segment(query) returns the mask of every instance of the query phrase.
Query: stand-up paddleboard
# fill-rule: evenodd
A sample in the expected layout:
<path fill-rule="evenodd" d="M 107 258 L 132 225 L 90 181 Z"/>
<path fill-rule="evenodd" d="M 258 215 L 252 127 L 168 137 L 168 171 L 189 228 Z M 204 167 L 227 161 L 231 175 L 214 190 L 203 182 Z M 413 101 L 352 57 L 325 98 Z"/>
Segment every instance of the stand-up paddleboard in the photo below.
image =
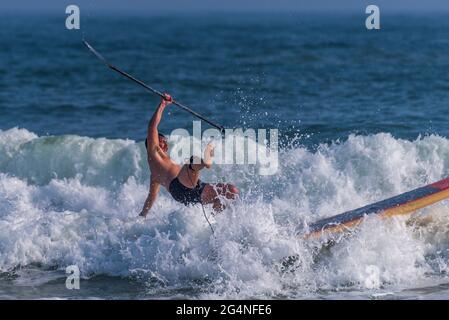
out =
<path fill-rule="evenodd" d="M 382 217 L 389 217 L 397 215 L 403 215 L 411 213 L 417 210 L 447 198 L 449 198 L 449 177 L 440 181 L 399 195 L 394 197 L 347 212 L 328 218 L 317 221 L 309 226 L 309 231 L 305 236 L 305 238 L 317 237 L 326 234 L 341 232 L 354 227 L 361 223 L 365 216 L 374 215 Z"/>

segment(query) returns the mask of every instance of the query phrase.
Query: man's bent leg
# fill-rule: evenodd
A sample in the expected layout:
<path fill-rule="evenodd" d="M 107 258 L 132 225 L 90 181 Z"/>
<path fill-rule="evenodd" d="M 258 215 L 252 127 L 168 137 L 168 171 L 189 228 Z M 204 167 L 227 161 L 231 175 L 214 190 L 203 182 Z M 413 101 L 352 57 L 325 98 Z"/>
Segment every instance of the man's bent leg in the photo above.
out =
<path fill-rule="evenodd" d="M 205 204 L 213 204 L 213 208 L 217 213 L 225 209 L 225 206 L 221 203 L 220 198 L 221 196 L 226 198 L 232 200 L 236 199 L 239 193 L 238 189 L 232 184 L 227 184 L 220 183 L 212 185 L 208 183 L 204 188 L 204 189 L 201 195 L 202 203 Z"/>

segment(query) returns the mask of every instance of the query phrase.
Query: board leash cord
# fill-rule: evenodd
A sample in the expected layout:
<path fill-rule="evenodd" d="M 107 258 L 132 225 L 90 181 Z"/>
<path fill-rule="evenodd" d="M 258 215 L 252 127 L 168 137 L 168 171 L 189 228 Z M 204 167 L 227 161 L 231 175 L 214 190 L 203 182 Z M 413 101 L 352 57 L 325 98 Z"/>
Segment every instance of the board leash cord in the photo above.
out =
<path fill-rule="evenodd" d="M 208 224 L 211 230 L 213 236 L 215 237 L 215 233 L 214 229 L 207 216 L 205 210 L 204 206 L 202 202 L 200 202 L 202 209 L 204 217 Z M 187 173 L 190 181 L 192 185 L 193 187 L 194 185 L 193 181 L 190 175 L 190 173 L 187 169 Z"/>

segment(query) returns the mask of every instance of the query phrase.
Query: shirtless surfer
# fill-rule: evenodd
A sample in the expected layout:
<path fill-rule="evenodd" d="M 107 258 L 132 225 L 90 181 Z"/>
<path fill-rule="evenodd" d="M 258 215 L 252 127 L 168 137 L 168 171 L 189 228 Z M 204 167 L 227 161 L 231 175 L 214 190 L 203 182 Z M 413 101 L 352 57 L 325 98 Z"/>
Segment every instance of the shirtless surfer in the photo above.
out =
<path fill-rule="evenodd" d="M 234 185 L 219 183 L 214 185 L 206 183 L 200 181 L 200 170 L 212 168 L 213 146 L 208 144 L 204 153 L 204 159 L 194 161 L 194 157 L 190 157 L 190 163 L 181 166 L 173 162 L 168 155 L 168 143 L 166 137 L 158 132 L 158 126 L 161 120 L 164 109 L 171 103 L 172 99 L 169 94 L 165 94 L 149 123 L 146 142 L 145 142 L 151 175 L 150 190 L 140 215 L 144 217 L 148 214 L 156 199 L 161 185 L 166 188 L 173 198 L 186 206 L 199 203 L 204 204 L 212 204 L 215 212 L 223 211 L 224 206 L 220 200 L 220 196 L 229 199 L 235 199 L 238 194 L 238 190 Z"/>

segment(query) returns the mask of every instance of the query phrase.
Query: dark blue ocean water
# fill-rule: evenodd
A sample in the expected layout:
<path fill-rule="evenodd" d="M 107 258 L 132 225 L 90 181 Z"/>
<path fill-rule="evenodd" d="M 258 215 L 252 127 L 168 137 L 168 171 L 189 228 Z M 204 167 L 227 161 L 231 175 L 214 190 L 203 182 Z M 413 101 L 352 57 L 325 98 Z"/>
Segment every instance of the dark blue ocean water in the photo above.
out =
<path fill-rule="evenodd" d="M 286 134 L 313 134 L 313 143 L 348 137 L 349 133 L 389 132 L 398 137 L 415 138 L 420 134 L 435 133 L 448 135 L 447 108 L 449 100 L 449 19 L 444 16 L 382 16 L 382 30 L 369 32 L 364 25 L 365 15 L 339 15 L 335 16 L 286 14 L 222 15 L 215 13 L 166 16 L 121 16 L 82 15 L 81 31 L 65 30 L 65 16 L 17 16 L 4 14 L 0 20 L 0 41 L 3 47 L 0 53 L 0 128 L 23 127 L 36 133 L 57 135 L 69 133 L 94 137 L 129 138 L 141 140 L 144 135 L 146 122 L 159 99 L 105 68 L 82 46 L 81 37 L 85 37 L 111 62 L 160 90 L 169 92 L 180 101 L 227 127 L 280 128 Z M 180 127 L 191 128 L 191 116 L 173 107 L 171 116 L 161 124 L 165 131 Z"/>
<path fill-rule="evenodd" d="M 398 219 L 392 222 L 368 221 L 351 237 L 341 239 L 333 246 L 321 251 L 297 235 L 297 227 L 395 195 L 449 176 L 449 15 L 382 15 L 380 31 L 368 31 L 365 27 L 365 15 L 249 14 L 104 15 L 83 10 L 80 31 L 65 30 L 65 15 L 0 13 L 0 298 L 331 298 L 447 298 L 449 278 L 449 206 L 445 202 L 418 212 L 431 218 L 416 223 Z M 184 208 L 162 191 L 148 220 L 137 218 L 148 191 L 149 176 L 143 146 L 147 123 L 159 99 L 106 68 L 82 45 L 83 36 L 112 63 L 227 128 L 278 128 L 285 144 L 299 137 L 290 148 L 280 148 L 278 173 L 268 177 L 259 177 L 246 167 L 216 167 L 204 173 L 204 180 L 233 182 L 241 189 L 241 201 L 212 219 L 216 233 L 212 236 L 199 207 Z M 170 105 L 159 128 L 166 133 L 178 128 L 191 128 L 193 116 Z M 77 265 L 83 278 L 79 292 L 65 289 L 65 267 Z M 285 273 L 279 263 L 285 256 L 298 256 L 300 263 Z"/>

